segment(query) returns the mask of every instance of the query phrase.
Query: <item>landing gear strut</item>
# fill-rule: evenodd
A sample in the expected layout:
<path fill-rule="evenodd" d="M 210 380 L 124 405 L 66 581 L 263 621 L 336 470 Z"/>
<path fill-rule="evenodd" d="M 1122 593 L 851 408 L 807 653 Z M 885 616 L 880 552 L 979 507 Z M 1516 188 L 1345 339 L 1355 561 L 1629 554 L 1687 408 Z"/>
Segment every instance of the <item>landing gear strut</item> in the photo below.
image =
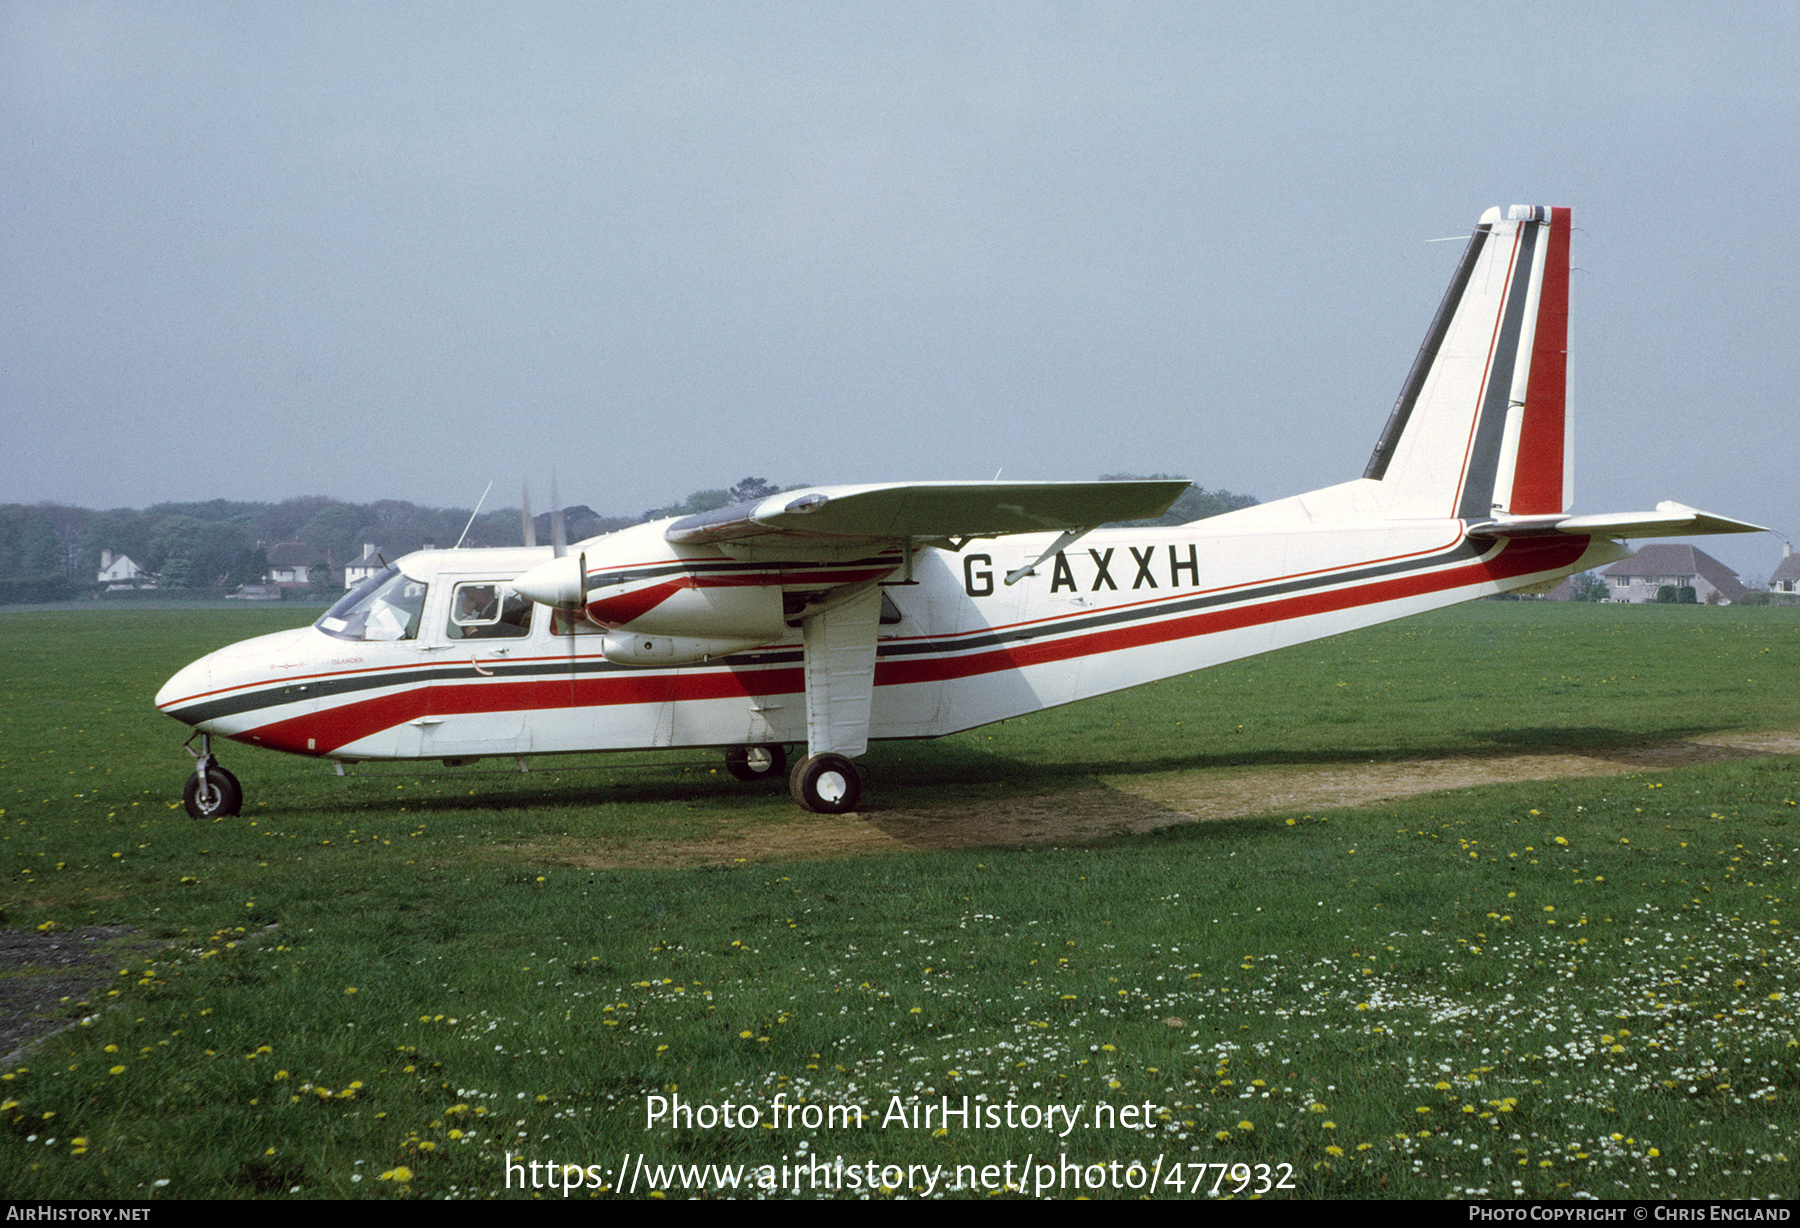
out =
<path fill-rule="evenodd" d="M 200 733 L 201 744 L 198 752 L 192 749 L 192 736 L 183 745 L 195 759 L 195 771 L 184 788 L 184 803 L 188 814 L 194 819 L 230 817 L 241 813 L 242 791 L 240 783 L 231 772 L 218 765 L 210 751 L 210 734 Z"/>
<path fill-rule="evenodd" d="M 862 777 L 856 765 L 846 757 L 833 753 L 823 753 L 805 758 L 795 766 L 790 777 L 790 791 L 796 802 L 811 811 L 827 814 L 841 814 L 854 810 L 862 790 Z"/>
<path fill-rule="evenodd" d="M 731 775 L 739 781 L 752 782 L 781 776 L 786 770 L 786 752 L 783 746 L 775 744 L 735 746 L 728 749 L 725 757 L 727 769 Z"/>

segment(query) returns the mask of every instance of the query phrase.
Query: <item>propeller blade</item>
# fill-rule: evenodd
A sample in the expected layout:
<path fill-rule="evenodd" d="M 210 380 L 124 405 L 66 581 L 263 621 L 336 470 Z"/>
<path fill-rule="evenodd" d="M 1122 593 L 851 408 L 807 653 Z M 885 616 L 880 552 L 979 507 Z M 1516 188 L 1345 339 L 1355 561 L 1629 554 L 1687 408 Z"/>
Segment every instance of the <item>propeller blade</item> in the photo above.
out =
<path fill-rule="evenodd" d="M 553 557 L 560 558 L 566 554 L 567 550 L 566 530 L 559 498 L 557 493 L 555 471 L 552 467 L 551 480 L 552 520 L 551 524 L 552 534 Z M 585 567 L 582 573 L 585 577 Z"/>
<path fill-rule="evenodd" d="M 569 702 L 572 708 L 578 705 L 579 697 L 578 674 L 578 633 L 575 621 L 584 617 L 585 591 L 586 564 L 584 551 L 578 557 L 578 573 L 581 577 L 582 601 L 574 607 L 562 612 L 567 621 L 568 638 Z"/>
<path fill-rule="evenodd" d="M 523 544 L 527 547 L 537 547 L 535 525 L 531 510 L 531 504 L 529 495 L 528 480 L 522 479 L 522 532 Z"/>

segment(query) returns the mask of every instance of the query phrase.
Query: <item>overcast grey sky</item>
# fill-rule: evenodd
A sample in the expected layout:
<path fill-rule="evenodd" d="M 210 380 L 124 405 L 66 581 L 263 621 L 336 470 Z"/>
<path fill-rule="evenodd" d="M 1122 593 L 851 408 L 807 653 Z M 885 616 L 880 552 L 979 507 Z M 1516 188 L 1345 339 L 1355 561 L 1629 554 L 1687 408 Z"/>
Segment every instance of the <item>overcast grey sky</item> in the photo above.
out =
<path fill-rule="evenodd" d="M 778 484 L 1174 472 L 1266 500 L 1359 476 L 1462 245 L 1427 241 L 1466 233 L 1488 205 L 1565 204 L 1574 210 L 1571 364 L 1579 511 L 1637 510 L 1667 497 L 1794 532 L 1800 289 L 1791 230 L 1800 175 L 1800 8 L 1795 3 L 1673 4 L 366 4 L 7 3 L 0 11 L 0 500 L 107 506 L 313 494 L 467 507 L 496 478 L 491 505 L 515 504 L 521 476 L 541 491 L 554 464 L 565 501 L 627 514 L 754 473 Z M 1744 572 L 1768 573 L 1780 542 L 1764 537 L 1698 542 Z"/>

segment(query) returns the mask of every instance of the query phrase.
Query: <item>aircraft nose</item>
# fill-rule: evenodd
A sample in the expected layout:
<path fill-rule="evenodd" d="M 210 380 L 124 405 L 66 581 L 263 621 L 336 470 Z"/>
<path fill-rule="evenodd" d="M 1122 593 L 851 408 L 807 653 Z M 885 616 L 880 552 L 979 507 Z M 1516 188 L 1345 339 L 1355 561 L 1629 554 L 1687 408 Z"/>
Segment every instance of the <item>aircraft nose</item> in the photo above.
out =
<path fill-rule="evenodd" d="M 309 642 L 314 638 L 325 639 L 310 628 L 301 628 L 258 637 L 224 647 L 187 665 L 168 680 L 155 696 L 156 706 L 168 716 L 205 729 L 219 712 L 218 703 L 227 693 L 267 682 L 276 669 L 285 671 L 309 659 Z"/>
<path fill-rule="evenodd" d="M 211 670 L 210 657 L 205 657 L 187 665 L 170 678 L 158 691 L 154 701 L 156 706 L 167 714 L 189 724 L 197 723 L 192 715 L 192 705 L 184 703 L 211 689 Z"/>

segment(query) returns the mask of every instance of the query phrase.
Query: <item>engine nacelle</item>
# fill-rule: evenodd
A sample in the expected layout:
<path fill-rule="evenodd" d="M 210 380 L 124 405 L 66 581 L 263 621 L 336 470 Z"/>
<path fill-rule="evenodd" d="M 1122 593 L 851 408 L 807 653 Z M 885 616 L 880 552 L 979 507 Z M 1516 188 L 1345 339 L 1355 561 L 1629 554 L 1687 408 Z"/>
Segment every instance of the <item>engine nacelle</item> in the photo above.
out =
<path fill-rule="evenodd" d="M 694 663 L 729 655 L 756 647 L 768 641 L 762 640 L 744 641 L 712 638 L 674 637 L 617 632 L 601 636 L 601 650 L 610 663 L 627 666 L 668 666 Z"/>
<path fill-rule="evenodd" d="M 698 585 L 690 573 L 617 585 L 596 585 L 587 593 L 586 613 L 589 619 L 610 631 L 676 638 L 730 640 L 758 644 L 782 638 L 787 632 L 779 583 L 706 587 Z"/>
<path fill-rule="evenodd" d="M 728 641 L 732 648 L 783 639 L 788 633 L 783 608 L 783 572 L 780 564 L 747 567 L 710 546 L 672 546 L 663 539 L 663 521 L 631 528 L 575 545 L 571 553 L 531 569 L 513 583 L 514 591 L 543 604 L 565 609 L 582 608 L 589 620 L 611 632 L 684 641 Z M 696 657 L 719 654 L 711 649 L 696 649 Z"/>

